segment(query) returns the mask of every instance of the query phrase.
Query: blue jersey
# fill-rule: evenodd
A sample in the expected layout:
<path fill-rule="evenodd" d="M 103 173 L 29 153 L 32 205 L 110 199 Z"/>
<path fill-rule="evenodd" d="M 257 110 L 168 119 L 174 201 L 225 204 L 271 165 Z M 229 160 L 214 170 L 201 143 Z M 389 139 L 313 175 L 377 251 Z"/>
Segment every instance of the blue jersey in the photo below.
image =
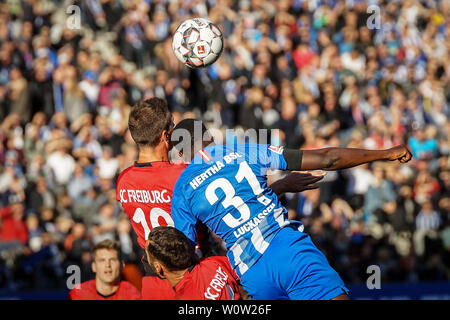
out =
<path fill-rule="evenodd" d="M 290 224 L 302 225 L 297 221 L 291 221 L 287 219 L 287 211 L 280 203 L 277 196 L 267 185 L 267 170 L 272 169 L 286 170 L 287 164 L 284 158 L 282 148 L 268 145 L 245 143 L 231 147 L 224 145 L 216 145 L 207 147 L 195 155 L 191 163 L 182 173 L 178 179 L 174 189 L 172 203 L 172 215 L 176 229 L 181 230 L 194 244 L 196 237 L 196 221 L 200 220 L 225 242 L 228 250 L 228 257 L 237 274 L 241 276 L 257 262 L 278 232 L 284 227 Z"/>

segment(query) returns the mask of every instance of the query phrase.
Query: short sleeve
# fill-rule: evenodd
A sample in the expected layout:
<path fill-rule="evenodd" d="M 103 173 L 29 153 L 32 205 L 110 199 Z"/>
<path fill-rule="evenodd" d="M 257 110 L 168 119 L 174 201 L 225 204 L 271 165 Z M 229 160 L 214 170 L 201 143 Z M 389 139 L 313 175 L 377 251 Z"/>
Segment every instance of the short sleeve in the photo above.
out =
<path fill-rule="evenodd" d="M 240 151 L 245 153 L 247 158 L 250 165 L 258 165 L 267 169 L 286 170 L 287 164 L 285 159 L 283 153 L 284 148 L 280 146 L 276 146 L 268 144 L 254 144 L 250 143 L 241 146 L 241 150 Z"/>

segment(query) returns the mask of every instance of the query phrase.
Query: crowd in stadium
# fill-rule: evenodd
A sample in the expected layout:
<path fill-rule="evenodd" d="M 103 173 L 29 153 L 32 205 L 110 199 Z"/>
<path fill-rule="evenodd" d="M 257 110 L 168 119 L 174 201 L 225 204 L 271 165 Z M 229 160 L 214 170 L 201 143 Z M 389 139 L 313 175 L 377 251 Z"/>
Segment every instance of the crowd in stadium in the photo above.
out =
<path fill-rule="evenodd" d="M 450 280 L 450 63 L 450 2 L 433 0 L 375 1 L 344 0 L 314 1 L 292 0 L 210 0 L 206 1 L 186 0 L 83 0 L 77 1 L 9 0 L 0 3 L 0 290 L 65 289 L 66 267 L 74 263 L 82 267 L 83 279 L 90 279 L 91 248 L 104 239 L 118 239 L 126 262 L 141 268 L 140 260 L 143 254 L 137 243 L 129 221 L 116 199 L 115 184 L 118 174 L 137 160 L 137 151 L 127 129 L 128 115 L 135 102 L 156 96 L 166 99 L 177 123 L 183 118 L 194 117 L 205 120 L 208 127 L 220 130 L 241 128 L 280 129 L 279 139 L 271 143 L 294 148 L 310 149 L 331 146 L 380 149 L 406 143 L 415 157 L 407 164 L 380 162 L 338 172 L 328 172 L 319 189 L 282 197 L 291 218 L 301 220 L 314 242 L 326 255 L 331 265 L 347 284 L 364 283 L 367 278 L 366 267 L 373 264 L 381 266 L 383 283 Z M 194 16 L 207 17 L 223 29 L 225 48 L 221 58 L 209 68 L 192 70 L 182 66 L 172 52 L 171 35 L 182 20 Z M 66 9 L 71 4 L 79 5 L 81 16 L 80 30 L 68 28 Z M 379 5 L 381 15 L 379 29 L 368 29 L 367 4 Z"/>

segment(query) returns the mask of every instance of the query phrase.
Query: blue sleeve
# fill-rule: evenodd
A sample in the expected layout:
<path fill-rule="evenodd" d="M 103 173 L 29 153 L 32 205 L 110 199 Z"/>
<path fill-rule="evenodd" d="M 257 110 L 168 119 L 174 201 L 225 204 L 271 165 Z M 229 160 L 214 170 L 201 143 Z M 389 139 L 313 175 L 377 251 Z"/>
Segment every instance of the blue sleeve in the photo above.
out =
<path fill-rule="evenodd" d="M 192 245 L 196 245 L 196 228 L 197 218 L 193 215 L 192 211 L 189 207 L 189 204 L 185 198 L 183 192 L 182 188 L 179 188 L 177 183 L 174 189 L 173 196 L 172 200 L 171 213 L 174 223 L 175 228 L 176 228 L 184 233 L 190 241 Z"/>
<path fill-rule="evenodd" d="M 287 166 L 287 163 L 283 155 L 283 147 L 266 144 L 254 144 L 250 143 L 242 146 L 241 148 L 245 148 L 245 152 L 247 156 L 249 164 L 258 165 L 267 169 L 271 169 L 286 170 Z"/>

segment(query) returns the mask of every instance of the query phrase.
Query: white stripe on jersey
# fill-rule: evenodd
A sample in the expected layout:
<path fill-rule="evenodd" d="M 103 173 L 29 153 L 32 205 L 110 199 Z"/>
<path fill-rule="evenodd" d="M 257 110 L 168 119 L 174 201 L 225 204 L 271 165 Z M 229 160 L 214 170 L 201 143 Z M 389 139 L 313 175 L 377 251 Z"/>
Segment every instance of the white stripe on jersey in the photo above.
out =
<path fill-rule="evenodd" d="M 240 245 L 236 243 L 229 249 L 232 251 L 234 258 L 234 264 L 238 266 L 240 274 L 242 275 L 243 274 L 249 269 L 247 265 L 241 261 L 240 257 L 243 251 Z"/>
<path fill-rule="evenodd" d="M 252 234 L 251 241 L 256 250 L 262 254 L 263 254 L 269 245 L 270 244 L 266 241 L 265 241 L 261 231 L 259 228 L 255 228 L 251 230 Z"/>
<path fill-rule="evenodd" d="M 212 159 L 211 158 L 208 154 L 208 153 L 203 150 L 198 151 L 199 154 L 203 159 L 204 160 L 207 162 L 208 162 Z"/>
<path fill-rule="evenodd" d="M 274 217 L 278 224 L 279 224 L 280 228 L 282 228 L 285 226 L 289 225 L 290 223 L 289 221 L 284 219 L 283 208 L 278 208 L 274 210 Z"/>

